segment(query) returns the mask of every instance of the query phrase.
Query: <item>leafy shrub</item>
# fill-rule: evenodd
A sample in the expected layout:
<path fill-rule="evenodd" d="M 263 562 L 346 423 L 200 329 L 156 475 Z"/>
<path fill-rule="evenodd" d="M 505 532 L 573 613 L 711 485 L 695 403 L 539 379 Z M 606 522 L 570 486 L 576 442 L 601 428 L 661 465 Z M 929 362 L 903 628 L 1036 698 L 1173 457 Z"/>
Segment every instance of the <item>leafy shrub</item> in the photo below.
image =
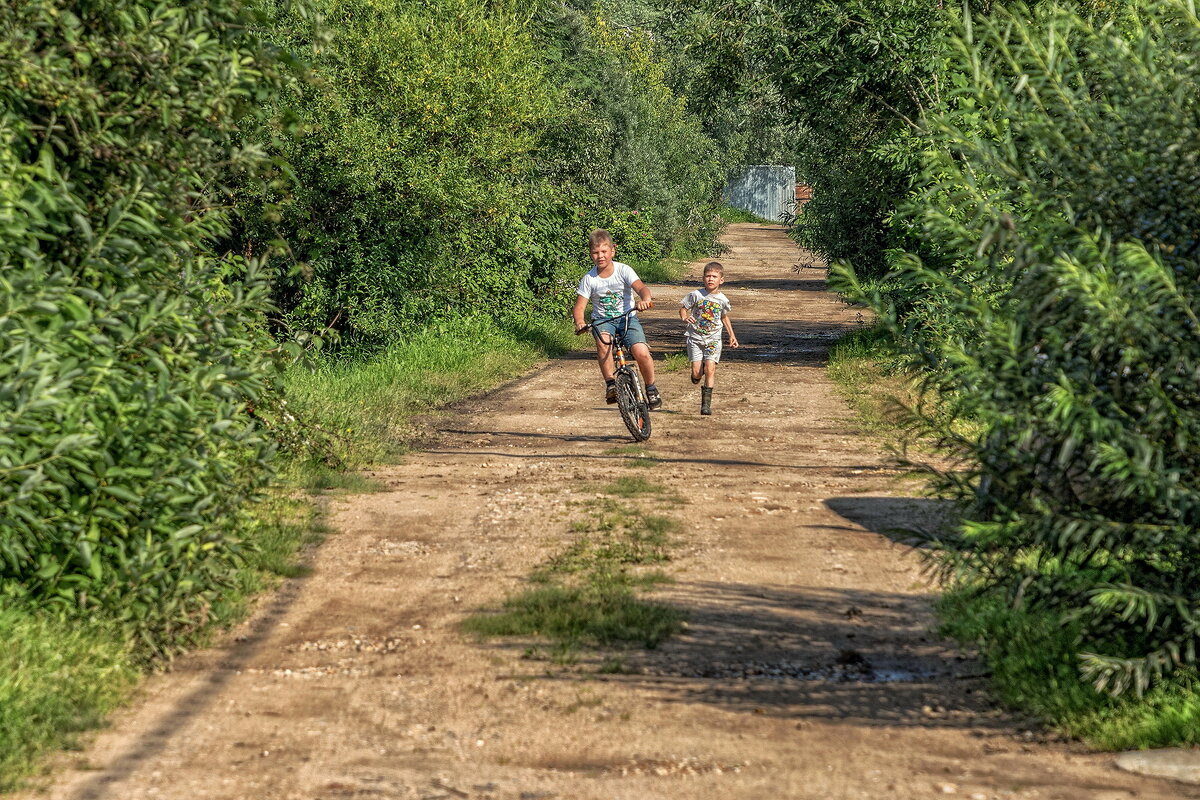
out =
<path fill-rule="evenodd" d="M 851 263 L 861 280 L 883 277 L 895 268 L 889 255 L 903 249 L 931 257 L 918 230 L 899 211 L 921 166 L 922 153 L 929 144 L 922 117 L 941 108 L 948 97 L 953 58 L 948 46 L 964 5 L 975 15 L 987 15 L 1004 6 L 989 0 L 970 0 L 966 3 L 932 3 L 921 0 L 822 0 L 801 4 L 788 0 L 661 0 L 690 72 L 701 88 L 693 92 L 722 129 L 754 130 L 757 137 L 767 135 L 770 129 L 732 122 L 730 112 L 712 109 L 715 103 L 750 100 L 749 109 L 766 100 L 789 116 L 791 125 L 775 127 L 794 136 L 791 151 L 799 180 L 813 186 L 814 196 L 795 219 L 794 235 L 801 244 L 829 260 Z M 1118 19 L 1134 0 L 1078 0 L 1069 5 L 1098 20 Z M 1016 15 L 1028 16 L 1025 6 Z"/>
<path fill-rule="evenodd" d="M 252 331 L 267 305 L 265 285 L 255 264 L 214 259 L 204 245 L 228 227 L 224 207 L 231 172 L 255 170 L 260 157 L 237 146 L 236 119 L 263 99 L 275 81 L 271 59 L 246 32 L 254 20 L 233 0 L 183 6 L 149 0 L 109 0 L 81 5 L 60 0 L 5 4 L 0 12 L 0 347 L 0 395 L 5 407 L 0 429 L 0 583 L 9 599 L 22 598 L 60 613 L 115 617 L 140 638 L 145 651 L 162 652 L 205 622 L 238 553 L 238 514 L 268 476 L 269 444 L 259 436 L 245 406 L 260 393 L 268 366 Z M 223 301 L 213 303 L 213 288 L 225 285 Z"/>
<path fill-rule="evenodd" d="M 654 236 L 652 219 L 653 215 L 649 212 L 631 211 L 629 212 L 614 212 L 606 226 L 613 236 L 620 260 L 634 264 L 655 262 L 661 257 L 661 248 Z"/>
<path fill-rule="evenodd" d="M 1154 0 L 1124 27 L 1100 26 L 1066 8 L 998 10 L 960 41 L 958 87 L 952 108 L 930 120 L 936 146 L 930 149 L 922 219 L 932 238 L 962 255 L 962 275 L 914 266 L 907 278 L 936 288 L 948 314 L 966 321 L 968 335 L 926 341 L 932 381 L 954 416 L 978 421 L 978 435 L 965 435 L 942 420 L 924 420 L 964 468 L 941 476 L 943 489 L 966 503 L 966 524 L 943 544 L 942 563 L 948 572 L 992 588 L 1034 613 L 1069 623 L 1083 672 L 1100 690 L 1140 692 L 1197 662 L 1200 553 L 1194 532 L 1200 527 L 1200 325 L 1196 287 L 1200 274 L 1199 216 L 1193 188 L 1200 185 L 1200 102 L 1191 88 L 1200 76 L 1194 54 L 1200 46 L 1200 22 L 1185 2 Z M 1009 286 L 998 298 L 978 287 Z"/>
<path fill-rule="evenodd" d="M 1137 698 L 1131 694 L 1118 698 L 1098 691 L 1080 676 L 1077 650 L 1078 626 L 1069 622 L 1065 625 L 1056 615 L 1014 607 L 993 593 L 981 592 L 969 585 L 962 585 L 939 598 L 937 605 L 942 634 L 978 645 L 991 673 L 991 683 L 999 699 L 1099 748 L 1118 750 L 1200 743 L 1200 689 L 1195 668 L 1181 669 Z"/>
<path fill-rule="evenodd" d="M 286 110 L 300 121 L 302 134 L 282 146 L 295 182 L 280 204 L 280 215 L 262 215 L 242 233 L 254 248 L 282 236 L 299 268 L 281 280 L 277 295 L 294 328 L 311 331 L 335 330 L 357 343 L 380 343 L 418 323 L 465 308 L 489 307 L 499 318 L 522 318 L 544 304 L 565 303 L 565 227 L 575 224 L 564 205 L 533 177 L 540 129 L 553 112 L 555 93 L 544 77 L 538 54 L 511 3 L 444 0 L 419 4 L 384 3 L 377 0 L 329 0 L 320 4 L 330 24 L 325 28 L 283 6 L 273 21 L 277 38 L 310 51 L 312 73 L 282 100 Z M 252 216 L 261 198 L 249 192 L 242 207 Z"/>
<path fill-rule="evenodd" d="M 591 227 L 614 225 L 620 230 L 635 212 L 645 215 L 638 224 L 648 224 L 659 251 L 651 253 L 649 245 L 635 259 L 653 260 L 665 255 L 691 255 L 710 251 L 720 230 L 719 197 L 725 170 L 717 144 L 706 134 L 701 120 L 688 110 L 687 98 L 672 88 L 668 73 L 670 62 L 651 27 L 615 24 L 603 3 L 582 11 L 553 3 L 544 7 L 537 30 L 552 81 L 565 88 L 559 114 L 552 122 L 542 155 L 544 173 L 581 208 Z M 627 246 L 621 253 L 632 258 Z"/>

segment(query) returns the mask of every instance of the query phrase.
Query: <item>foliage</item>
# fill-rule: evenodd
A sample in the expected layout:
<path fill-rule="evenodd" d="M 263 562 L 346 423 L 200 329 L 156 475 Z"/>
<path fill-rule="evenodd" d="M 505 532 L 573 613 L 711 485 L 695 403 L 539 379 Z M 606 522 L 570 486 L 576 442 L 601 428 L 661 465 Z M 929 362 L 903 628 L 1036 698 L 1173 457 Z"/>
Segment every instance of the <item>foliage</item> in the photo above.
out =
<path fill-rule="evenodd" d="M 632 211 L 630 212 L 614 212 L 604 226 L 612 235 L 621 261 L 636 265 L 657 263 L 661 256 L 661 248 L 654 235 L 653 214 Z"/>
<path fill-rule="evenodd" d="M 618 226 L 634 212 L 640 213 L 659 249 L 636 256 L 648 260 L 671 254 L 682 256 L 710 251 L 721 226 L 716 213 L 725 170 L 720 151 L 688 108 L 687 97 L 671 87 L 669 56 L 657 42 L 651 9 L 630 9 L 635 3 L 579 3 L 583 8 L 547 3 L 536 28 L 552 81 L 565 88 L 560 115 L 552 123 L 541 158 L 548 177 L 580 206 L 584 218 Z"/>
<path fill-rule="evenodd" d="M 287 192 L 244 192 L 242 206 L 254 221 L 240 232 L 239 250 L 286 239 L 291 263 L 277 289 L 284 331 L 337 334 L 362 353 L 382 346 L 423 324 L 485 307 L 503 324 L 562 311 L 586 262 L 585 235 L 593 227 L 612 227 L 624 257 L 651 262 L 674 250 L 691 252 L 711 247 L 720 225 L 712 211 L 721 178 L 710 141 L 669 88 L 650 38 L 639 31 L 616 30 L 602 17 L 547 2 L 528 7 L 506 0 L 480 4 L 457 0 L 410 4 L 384 0 L 325 0 L 326 27 L 295 15 L 284 4 L 273 5 L 275 38 L 311 52 L 312 74 L 283 100 L 286 112 L 300 120 L 304 133 L 281 149 L 295 182 Z M 270 201 L 269 214 L 254 213 L 263 199 Z"/>
<path fill-rule="evenodd" d="M 1200 502 L 1200 341 L 1196 287 L 1200 274 L 1200 216 L 1193 197 L 1200 182 L 1200 103 L 1195 94 L 1200 25 L 1192 6 L 1181 0 L 1156 0 L 1118 26 L 1101 25 L 1065 7 L 998 9 L 958 41 L 956 89 L 948 110 L 929 119 L 933 135 L 924 187 L 915 202 L 931 240 L 960 256 L 961 273 L 938 271 L 913 258 L 903 280 L 938 293 L 947 315 L 966 322 L 966 334 L 919 341 L 947 415 L 921 419 L 963 467 L 941 475 L 942 489 L 965 502 L 967 522 L 940 546 L 945 572 L 1000 593 L 1032 613 L 1070 624 L 1083 673 L 1102 691 L 1140 693 L 1197 664 Z M 947 419 L 975 419 L 977 434 L 954 429 Z"/>
<path fill-rule="evenodd" d="M 893 270 L 892 256 L 904 250 L 933 255 L 899 211 L 928 142 L 922 117 L 942 107 L 948 87 L 951 33 L 957 28 L 964 3 L 933 3 L 922 0 L 818 0 L 809 4 L 776 0 L 664 0 L 673 38 L 686 53 L 684 60 L 692 78 L 690 95 L 703 103 L 703 113 L 718 121 L 718 130 L 738 129 L 766 142 L 781 132 L 793 137 L 790 149 L 768 144 L 768 152 L 791 155 L 799 180 L 813 187 L 813 198 L 796 217 L 794 234 L 800 243 L 831 262 L 849 262 L 862 280 L 882 277 Z M 1074 4 L 1090 17 L 1106 20 L 1120 18 L 1132 0 L 1079 0 Z M 756 127 L 721 106 L 772 109 L 759 120 L 783 112 L 786 121 Z M 987 15 L 1002 6 L 990 0 L 969 0 L 965 5 L 974 15 Z"/>
<path fill-rule="evenodd" d="M 1015 608 L 989 593 L 964 585 L 940 597 L 937 604 L 942 623 L 939 633 L 978 645 L 991 673 L 991 682 L 1000 701 L 1052 724 L 1065 733 L 1107 750 L 1125 750 L 1200 743 L 1200 686 L 1194 668 L 1181 670 L 1140 697 L 1129 695 L 1118 698 L 1098 691 L 1081 677 L 1075 648 L 1079 631 L 1075 624 L 1064 625 L 1055 616 Z"/>
<path fill-rule="evenodd" d="M 234 0 L 185 6 L 148 0 L 109 0 L 85 4 L 44 0 L 4 5 L 0 13 L 0 347 L 0 394 L 5 406 L 0 431 L 0 584 L 8 599 L 23 597 L 61 614 L 114 616 L 151 652 L 164 652 L 203 623 L 237 556 L 239 511 L 268 476 L 269 449 L 246 412 L 269 370 L 251 327 L 266 307 L 264 282 L 254 262 L 214 259 L 204 245 L 227 228 L 226 192 L 231 172 L 255 170 L 260 155 L 238 147 L 234 137 L 237 118 L 258 105 L 275 81 L 273 60 L 247 32 L 252 20 Z M 212 303 L 213 289 L 229 283 L 222 303 Z"/>
<path fill-rule="evenodd" d="M 828 0 L 807 4 L 742 0 L 672 4 L 678 29 L 708 93 L 731 98 L 748 91 L 788 111 L 792 121 L 789 130 L 798 179 L 813 187 L 813 198 L 795 220 L 798 241 L 828 260 L 848 260 L 862 276 L 878 276 L 887 269 L 886 253 L 907 241 L 902 232 L 889 228 L 887 220 L 906 191 L 920 148 L 917 132 L 921 113 L 938 105 L 941 88 L 937 76 L 951 16 L 937 4 L 911 0 Z"/>
<path fill-rule="evenodd" d="M 468 308 L 489 308 L 499 319 L 524 319 L 536 309 L 562 303 L 580 253 L 568 252 L 564 229 L 579 227 L 564 203 L 534 178 L 540 131 L 554 112 L 556 97 L 515 4 L 499 1 L 482 4 L 453 0 L 408 4 L 379 0 L 329 0 L 323 4 L 326 28 L 282 4 L 274 13 L 275 36 L 296 49 L 307 48 L 312 62 L 309 79 L 295 84 L 281 102 L 299 121 L 303 133 L 282 147 L 295 182 L 286 196 L 269 196 L 281 206 L 279 215 L 260 215 L 241 235 L 255 249 L 277 238 L 286 239 L 295 268 L 279 283 L 278 298 L 294 330 L 341 332 L 351 342 L 379 344 L 421 322 Z M 242 205 L 252 218 L 261 198 L 249 191 Z"/>

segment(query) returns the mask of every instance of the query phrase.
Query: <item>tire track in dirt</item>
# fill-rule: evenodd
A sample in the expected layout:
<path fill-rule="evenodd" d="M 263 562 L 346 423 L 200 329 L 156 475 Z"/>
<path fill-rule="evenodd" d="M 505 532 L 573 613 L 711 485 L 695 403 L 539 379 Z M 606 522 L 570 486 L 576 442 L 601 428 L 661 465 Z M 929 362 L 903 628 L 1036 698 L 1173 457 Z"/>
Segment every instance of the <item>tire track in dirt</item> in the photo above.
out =
<path fill-rule="evenodd" d="M 184 658 L 173 673 L 149 680 L 140 699 L 82 754 L 66 756 L 50 787 L 22 798 L 286 800 L 316 798 L 475 798 L 479 800 L 645 800 L 649 798 L 1061 798 L 1099 800 L 1196 797 L 1194 788 L 1117 772 L 1110 757 L 1032 735 L 987 700 L 979 665 L 931 635 L 930 594 L 913 555 L 878 531 L 929 519 L 930 503 L 905 497 L 878 444 L 853 433 L 853 421 L 821 366 L 830 342 L 856 326 L 856 314 L 825 291 L 823 271 L 811 265 L 777 226 L 732 225 L 724 261 L 741 350 L 724 352 L 711 418 L 697 415 L 699 396 L 683 369 L 659 375 L 666 406 L 655 415 L 648 470 L 609 450 L 629 442 L 614 408 L 605 406 L 593 358 L 585 352 L 557 361 L 482 398 L 428 420 L 432 438 L 424 449 L 374 474 L 388 490 L 336 500 L 333 533 L 314 555 L 312 576 L 291 581 L 223 646 Z M 570 524 L 601 500 L 595 486 L 621 475 L 640 475 L 667 486 L 683 500 L 653 508 L 681 522 L 668 570 L 675 581 L 655 594 L 689 613 L 688 628 L 656 650 L 626 653 L 630 674 L 600 675 L 588 659 L 567 668 L 523 657 L 528 642 L 478 642 L 457 628 L 465 615 L 497 606 L 543 559 L 570 544 Z M 654 286 L 657 308 L 642 318 L 659 357 L 683 344 L 674 306 L 698 279 L 698 261 L 686 286 Z"/>

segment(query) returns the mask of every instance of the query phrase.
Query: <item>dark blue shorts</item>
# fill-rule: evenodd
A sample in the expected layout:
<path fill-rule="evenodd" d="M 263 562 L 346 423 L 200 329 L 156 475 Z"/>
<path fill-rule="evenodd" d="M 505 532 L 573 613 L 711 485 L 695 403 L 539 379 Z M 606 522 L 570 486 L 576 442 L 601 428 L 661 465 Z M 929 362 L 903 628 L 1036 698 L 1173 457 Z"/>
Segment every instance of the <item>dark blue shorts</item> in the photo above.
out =
<path fill-rule="evenodd" d="M 646 338 L 640 322 L 636 316 L 631 315 L 623 318 L 606 322 L 593 324 L 593 330 L 596 334 L 605 333 L 621 336 L 626 347 L 630 349 L 637 343 L 646 344 Z"/>

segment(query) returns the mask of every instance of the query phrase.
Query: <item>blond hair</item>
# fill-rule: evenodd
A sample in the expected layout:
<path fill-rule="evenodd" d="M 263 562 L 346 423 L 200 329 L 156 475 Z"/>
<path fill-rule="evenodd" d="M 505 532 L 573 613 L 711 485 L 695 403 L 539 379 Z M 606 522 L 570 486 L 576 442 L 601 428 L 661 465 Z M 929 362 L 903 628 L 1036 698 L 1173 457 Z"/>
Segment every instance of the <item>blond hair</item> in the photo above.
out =
<path fill-rule="evenodd" d="M 724 277 L 724 269 L 722 263 L 715 261 L 711 261 L 704 266 L 703 274 L 707 274 L 709 272 L 715 272 Z"/>
<path fill-rule="evenodd" d="M 614 245 L 613 237 L 609 231 L 604 229 L 595 229 L 590 234 L 588 238 L 589 248 L 593 249 L 602 244 Z"/>

